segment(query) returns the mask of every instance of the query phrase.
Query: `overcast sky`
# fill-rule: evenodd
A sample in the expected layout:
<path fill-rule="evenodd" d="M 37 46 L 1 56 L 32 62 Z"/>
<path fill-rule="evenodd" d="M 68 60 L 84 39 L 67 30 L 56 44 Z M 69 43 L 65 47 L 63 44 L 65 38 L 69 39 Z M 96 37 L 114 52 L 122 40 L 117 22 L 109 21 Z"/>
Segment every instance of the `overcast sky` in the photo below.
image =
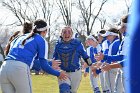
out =
<path fill-rule="evenodd" d="M 114 19 L 119 18 L 122 16 L 122 13 L 125 9 L 126 11 L 126 6 L 124 2 L 126 1 L 124 0 L 108 0 L 103 7 L 104 13 L 105 11 L 104 15 L 107 16 L 108 16 L 109 19 L 106 19 L 110 22 L 112 22 L 113 18 L 116 18 Z M 10 24 L 14 22 L 15 22 L 16 19 L 12 13 L 7 9 L 4 8 L 6 7 L 3 7 L 0 3 L 0 24 L 5 24 L 3 25 L 8 24 Z M 78 16 L 78 12 L 79 14 L 80 12 L 79 13 L 75 7 L 73 10 L 73 14 L 75 15 L 72 15 L 72 17 L 77 18 L 76 15 Z M 132 0 L 126 0 L 130 2 Z M 76 22 L 76 19 L 75 20 Z"/>

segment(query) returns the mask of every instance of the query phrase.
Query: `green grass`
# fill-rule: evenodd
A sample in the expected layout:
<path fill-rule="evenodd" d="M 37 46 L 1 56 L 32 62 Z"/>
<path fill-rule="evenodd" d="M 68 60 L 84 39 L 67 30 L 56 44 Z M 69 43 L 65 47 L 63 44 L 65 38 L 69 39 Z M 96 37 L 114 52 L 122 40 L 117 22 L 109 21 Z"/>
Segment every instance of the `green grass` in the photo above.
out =
<path fill-rule="evenodd" d="M 53 76 L 49 75 L 32 75 L 32 79 L 33 89 L 33 93 L 59 93 L 58 85 L 57 78 Z M 84 78 L 83 76 L 81 83 L 80 84 L 79 90 L 78 88 L 78 93 L 93 93 L 91 87 L 90 86 L 89 77 Z"/>
<path fill-rule="evenodd" d="M 53 76 L 49 75 L 32 75 L 32 81 L 33 89 L 33 93 L 59 93 L 58 85 L 57 78 Z M 81 83 L 80 84 L 79 90 L 78 88 L 78 93 L 93 93 L 91 87 L 90 86 L 89 77 L 84 78 L 83 76 Z M 0 92 L 1 93 L 1 90 Z"/>

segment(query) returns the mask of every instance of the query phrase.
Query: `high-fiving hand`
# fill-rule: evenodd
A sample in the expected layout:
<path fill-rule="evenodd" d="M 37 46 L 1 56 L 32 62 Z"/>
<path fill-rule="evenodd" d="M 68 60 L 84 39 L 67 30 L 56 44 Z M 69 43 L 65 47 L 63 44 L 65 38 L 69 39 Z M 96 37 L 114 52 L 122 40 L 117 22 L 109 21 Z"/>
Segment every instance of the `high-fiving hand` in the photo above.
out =
<path fill-rule="evenodd" d="M 93 57 L 96 59 L 96 61 L 100 61 L 103 60 L 104 56 L 104 54 L 100 52 L 101 53 L 99 53 Z"/>
<path fill-rule="evenodd" d="M 61 71 L 60 74 L 60 76 L 58 78 L 61 80 L 65 80 L 69 77 L 68 76 L 65 71 Z"/>
<path fill-rule="evenodd" d="M 60 67 L 59 67 L 61 64 L 61 60 L 56 60 L 52 59 L 52 68 L 58 70 L 60 70 Z"/>

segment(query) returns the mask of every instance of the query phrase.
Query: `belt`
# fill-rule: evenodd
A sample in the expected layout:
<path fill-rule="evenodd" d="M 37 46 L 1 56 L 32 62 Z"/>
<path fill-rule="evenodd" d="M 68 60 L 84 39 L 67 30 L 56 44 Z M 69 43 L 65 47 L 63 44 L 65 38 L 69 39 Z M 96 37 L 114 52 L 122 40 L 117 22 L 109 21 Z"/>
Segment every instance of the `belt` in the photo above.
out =
<path fill-rule="evenodd" d="M 64 70 L 67 72 L 75 72 L 81 69 L 79 68 L 72 70 Z"/>

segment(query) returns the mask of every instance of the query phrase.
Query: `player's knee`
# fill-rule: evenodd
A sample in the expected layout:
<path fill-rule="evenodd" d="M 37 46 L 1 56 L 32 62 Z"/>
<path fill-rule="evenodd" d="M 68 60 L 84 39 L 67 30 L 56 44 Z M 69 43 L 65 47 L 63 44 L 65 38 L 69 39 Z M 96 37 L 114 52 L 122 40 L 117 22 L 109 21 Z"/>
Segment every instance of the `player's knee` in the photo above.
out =
<path fill-rule="evenodd" d="M 71 93 L 71 86 L 70 85 L 66 83 L 63 83 L 59 85 L 60 93 Z"/>

